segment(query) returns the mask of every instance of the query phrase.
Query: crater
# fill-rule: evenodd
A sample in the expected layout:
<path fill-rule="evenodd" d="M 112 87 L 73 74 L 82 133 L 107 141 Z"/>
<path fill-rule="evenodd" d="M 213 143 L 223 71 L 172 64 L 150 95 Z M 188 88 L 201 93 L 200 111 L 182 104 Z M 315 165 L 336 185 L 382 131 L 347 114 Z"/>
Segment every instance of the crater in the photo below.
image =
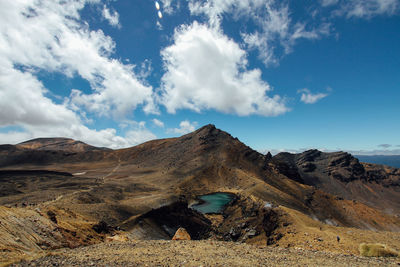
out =
<path fill-rule="evenodd" d="M 169 205 L 154 209 L 147 213 L 139 217 L 136 221 L 137 223 L 131 231 L 131 235 L 136 238 L 145 239 L 171 239 L 174 235 L 178 228 L 182 227 L 185 228 L 193 240 L 205 239 L 209 237 L 212 225 L 210 220 L 205 217 L 202 213 L 188 207 L 188 203 L 184 201 L 179 201 Z"/>
<path fill-rule="evenodd" d="M 216 193 L 198 196 L 199 203 L 192 205 L 191 208 L 196 210 L 201 213 L 206 214 L 221 214 L 227 205 L 233 201 L 235 197 L 235 195 L 231 193 L 218 192 Z"/>

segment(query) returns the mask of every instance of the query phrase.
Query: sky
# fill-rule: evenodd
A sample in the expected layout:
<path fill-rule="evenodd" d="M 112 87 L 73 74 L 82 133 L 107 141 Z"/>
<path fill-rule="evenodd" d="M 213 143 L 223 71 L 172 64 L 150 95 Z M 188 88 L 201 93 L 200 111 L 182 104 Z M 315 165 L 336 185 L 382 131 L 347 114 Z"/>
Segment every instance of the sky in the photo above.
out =
<path fill-rule="evenodd" d="M 288 1 L 266 0 L 30 0 L 0 0 L 0 143 L 14 144 L 38 137 L 68 137 L 101 147 L 120 148 L 133 146 L 149 140 L 183 135 L 209 123 L 227 132 L 258 151 L 285 151 L 298 152 L 313 148 L 325 151 L 348 151 L 355 154 L 400 154 L 400 0 L 296 0 Z"/>

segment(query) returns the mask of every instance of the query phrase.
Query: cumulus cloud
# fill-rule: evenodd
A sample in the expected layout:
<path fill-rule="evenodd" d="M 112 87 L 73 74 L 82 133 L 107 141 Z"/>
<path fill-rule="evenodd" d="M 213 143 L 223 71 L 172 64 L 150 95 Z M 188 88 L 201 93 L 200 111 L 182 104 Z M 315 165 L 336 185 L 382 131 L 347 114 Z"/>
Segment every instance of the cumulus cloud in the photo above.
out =
<path fill-rule="evenodd" d="M 164 63 L 165 73 L 162 78 L 161 91 L 161 101 L 166 107 L 168 112 L 175 113 L 177 109 L 189 109 L 199 112 L 203 110 L 212 109 L 226 113 L 234 113 L 242 116 L 256 114 L 267 116 L 275 116 L 288 111 L 283 99 L 277 95 L 270 97 L 266 93 L 272 90 L 269 84 L 263 81 L 261 77 L 261 71 L 257 69 L 247 70 L 247 64 L 246 53 L 239 45 L 222 33 L 219 29 L 213 28 L 195 22 L 191 25 L 178 27 L 174 35 L 174 44 L 164 49 L 161 53 Z"/>
<path fill-rule="evenodd" d="M 319 93 L 313 94 L 309 89 L 305 88 L 297 91 L 299 92 L 297 93 L 301 93 L 301 101 L 306 104 L 313 104 L 324 98 L 328 96 L 328 94 L 326 93 Z"/>
<path fill-rule="evenodd" d="M 25 124 L 29 124 L 41 126 L 60 126 L 66 122 L 78 123 L 78 118 L 74 112 L 68 109 L 63 105 L 56 105 L 48 98 L 44 96 L 46 90 L 42 84 L 35 76 L 28 72 L 23 72 L 13 68 L 10 62 L 8 65 L 0 60 L 0 126 Z"/>
<path fill-rule="evenodd" d="M 374 16 L 381 15 L 393 15 L 398 11 L 400 3 L 399 0 L 342 0 L 339 4 L 339 8 L 333 12 L 334 14 L 340 16 L 345 16 L 348 18 L 354 17 L 357 18 L 370 18 Z"/>
<path fill-rule="evenodd" d="M 86 107 L 88 111 L 97 112 L 104 115 L 110 114 L 121 115 L 131 112 L 141 104 L 147 112 L 154 111 L 154 104 L 152 100 L 152 88 L 143 84 L 136 76 L 131 65 L 125 65 L 112 57 L 115 45 L 112 39 L 104 34 L 101 30 L 91 31 L 87 23 L 81 21 L 79 13 L 87 3 L 100 4 L 100 0 L 49 1 L 0 1 L 0 126 L 3 130 L 0 136 L 2 143 L 13 142 L 17 140 L 42 136 L 64 136 L 82 140 L 94 145 L 113 147 L 129 146 L 155 136 L 144 128 L 128 129 L 123 136 L 118 136 L 115 129 L 93 130 L 83 124 L 79 107 Z M 61 104 L 56 104 L 47 96 L 48 91 L 39 80 L 36 74 L 40 71 L 61 73 L 69 77 L 78 75 L 89 82 L 95 93 L 86 95 L 77 90 L 73 90 L 71 99 L 67 99 Z M 19 126 L 22 131 L 4 132 L 6 126 Z M 84 109 L 81 115 L 85 114 Z"/>
<path fill-rule="evenodd" d="M 50 99 L 45 96 L 46 90 L 41 82 L 29 72 L 24 72 L 16 70 L 11 67 L 5 69 L 4 64 L 0 64 L 0 125 L 4 127 L 8 125 L 17 125 L 21 127 L 22 131 L 10 131 L 0 133 L 0 143 L 12 143 L 12 144 L 39 137 L 67 137 L 83 141 L 93 145 L 113 148 L 128 147 L 155 138 L 155 135 L 146 129 L 144 124 L 126 129 L 124 136 L 117 135 L 116 130 L 109 128 L 97 131 L 89 128 L 82 123 L 81 118 L 64 104 L 55 104 Z"/>
<path fill-rule="evenodd" d="M 15 131 L 10 131 L 6 132 L 0 132 L 0 144 L 15 144 L 32 139 L 33 139 L 32 135 L 31 134 L 27 132 Z"/>
<path fill-rule="evenodd" d="M 153 119 L 152 121 L 155 126 L 163 128 L 164 127 L 164 123 L 160 120 L 156 119 Z"/>
<path fill-rule="evenodd" d="M 185 121 L 181 121 L 179 125 L 179 128 L 168 129 L 167 132 L 169 133 L 184 134 L 195 131 L 195 130 L 197 126 L 197 122 L 191 122 L 187 120 L 183 120 Z"/>
<path fill-rule="evenodd" d="M 104 34 L 101 30 L 91 31 L 86 23 L 80 20 L 79 12 L 87 2 L 100 2 L 92 0 L 68 2 L 59 0 L 35 2 L 4 1 L 0 2 L 0 43 L 2 43 L 1 56 L 13 66 L 17 65 L 24 66 L 27 70 L 34 69 L 63 73 L 69 77 L 78 75 L 89 82 L 95 92 L 87 95 L 77 91 L 73 91 L 72 102 L 76 105 L 86 107 L 89 111 L 98 113 L 102 115 L 112 114 L 116 116 L 121 116 L 130 112 L 140 105 L 144 106 L 145 111 L 150 112 L 155 110 L 152 98 L 152 88 L 144 84 L 138 79 L 133 70 L 133 65 L 125 65 L 118 60 L 111 58 L 115 48 L 115 44 L 112 39 Z"/>
<path fill-rule="evenodd" d="M 104 18 L 108 21 L 110 25 L 116 27 L 120 28 L 121 26 L 119 22 L 119 14 L 115 11 L 111 12 L 109 8 L 105 5 L 103 7 L 102 14 Z"/>
<path fill-rule="evenodd" d="M 121 148 L 128 147 L 148 141 L 156 138 L 156 136 L 146 128 L 136 128 L 125 131 L 123 136 L 117 134 L 116 130 L 112 128 L 109 128 L 101 130 L 93 130 L 81 124 L 66 123 L 59 127 L 44 128 L 29 124 L 23 125 L 24 131 L 16 131 L 0 132 L 0 143 L 14 144 L 38 137 L 65 137 L 79 140 L 94 146 L 114 148 Z"/>

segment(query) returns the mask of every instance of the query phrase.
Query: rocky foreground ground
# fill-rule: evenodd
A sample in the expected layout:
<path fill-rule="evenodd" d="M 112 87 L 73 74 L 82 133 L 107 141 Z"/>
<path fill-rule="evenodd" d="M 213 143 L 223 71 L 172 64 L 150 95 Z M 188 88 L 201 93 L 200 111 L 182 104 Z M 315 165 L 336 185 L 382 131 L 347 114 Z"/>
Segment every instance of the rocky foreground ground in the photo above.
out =
<path fill-rule="evenodd" d="M 314 251 L 292 248 L 288 249 L 269 247 L 259 247 L 240 243 L 211 241 L 131 241 L 129 242 L 116 242 L 99 244 L 75 249 L 63 249 L 31 261 L 23 261 L 11 266 L 336 266 L 400 266 L 400 258 L 371 258 Z"/>

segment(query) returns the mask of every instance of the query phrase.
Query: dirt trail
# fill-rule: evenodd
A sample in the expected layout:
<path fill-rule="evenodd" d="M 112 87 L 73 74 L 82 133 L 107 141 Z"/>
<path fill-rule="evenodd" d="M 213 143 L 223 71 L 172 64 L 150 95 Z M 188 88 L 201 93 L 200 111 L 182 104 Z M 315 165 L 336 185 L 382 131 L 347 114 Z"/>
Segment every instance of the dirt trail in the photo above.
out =
<path fill-rule="evenodd" d="M 105 176 L 100 179 L 102 179 L 102 183 L 105 183 L 106 179 L 107 178 L 117 171 L 121 165 L 121 160 L 119 157 L 118 161 L 118 165 L 114 167 L 114 169 L 106 175 Z"/>
<path fill-rule="evenodd" d="M 97 184 L 90 186 L 86 189 L 82 189 L 71 193 L 60 195 L 55 199 L 48 201 L 42 204 L 48 205 L 52 203 L 56 202 L 67 196 L 71 196 L 77 194 L 90 191 L 94 188 L 98 186 L 99 184 L 103 184 L 106 182 L 106 178 L 107 178 L 117 171 L 120 167 L 121 165 L 121 161 L 122 160 L 118 159 L 118 164 L 108 173 L 104 176 L 96 179 Z M 87 172 L 82 172 L 77 174 L 82 175 L 86 173 Z"/>

